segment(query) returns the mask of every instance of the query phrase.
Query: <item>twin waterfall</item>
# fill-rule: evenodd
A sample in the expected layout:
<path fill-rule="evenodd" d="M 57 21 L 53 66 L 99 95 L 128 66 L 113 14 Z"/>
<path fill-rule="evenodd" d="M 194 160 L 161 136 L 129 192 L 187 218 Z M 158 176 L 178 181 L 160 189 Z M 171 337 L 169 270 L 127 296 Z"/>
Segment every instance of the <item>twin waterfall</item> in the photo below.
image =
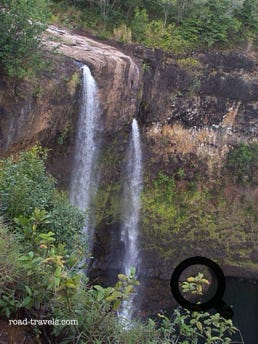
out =
<path fill-rule="evenodd" d="M 93 247 L 94 233 L 94 220 L 91 215 L 91 203 L 96 195 L 98 184 L 98 172 L 96 168 L 96 163 L 98 159 L 100 147 L 100 142 L 98 138 L 98 129 L 101 125 L 100 120 L 100 109 L 98 97 L 98 89 L 95 81 L 88 67 L 85 64 L 82 68 L 83 74 L 82 101 L 77 131 L 75 156 L 70 188 L 70 197 L 71 203 L 79 207 L 81 210 L 86 211 L 86 219 L 84 231 L 88 239 L 90 251 Z M 142 168 L 142 157 L 140 137 L 140 132 L 135 118 L 132 123 L 132 127 L 129 146 L 128 148 L 123 191 L 123 201 L 121 233 L 121 238 L 124 244 L 123 273 L 129 275 L 131 266 L 137 268 L 139 263 L 137 243 L 139 218 L 141 202 L 140 197 L 143 183 Z M 132 305 L 133 301 L 132 299 L 122 305 L 123 309 L 121 315 L 130 320 L 133 309 Z"/>

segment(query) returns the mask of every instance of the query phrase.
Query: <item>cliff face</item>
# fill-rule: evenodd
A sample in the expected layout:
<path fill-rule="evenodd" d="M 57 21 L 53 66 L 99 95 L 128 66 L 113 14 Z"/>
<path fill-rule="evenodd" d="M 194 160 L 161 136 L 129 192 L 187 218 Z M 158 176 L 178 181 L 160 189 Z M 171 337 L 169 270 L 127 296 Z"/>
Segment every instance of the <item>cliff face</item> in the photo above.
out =
<path fill-rule="evenodd" d="M 144 50 L 136 50 L 136 54 L 141 58 L 145 66 L 143 94 L 139 115 L 144 127 L 148 147 L 152 144 L 151 153 L 155 155 L 155 162 L 164 164 L 168 170 L 172 166 L 168 165 L 169 156 L 174 155 L 187 156 L 193 154 L 206 161 L 207 168 L 211 172 L 214 167 L 221 167 L 230 148 L 241 142 L 251 142 L 257 138 L 257 109 L 258 89 L 257 64 L 254 58 L 236 53 L 222 54 L 216 52 L 212 53 L 200 53 L 184 59 L 174 60 L 170 57 Z"/>
<path fill-rule="evenodd" d="M 0 89 L 0 155 L 6 155 L 17 152 L 23 149 L 26 149 L 37 142 L 47 145 L 61 133 L 69 125 L 76 121 L 78 110 L 78 97 L 77 78 L 79 78 L 78 69 L 75 63 L 68 58 L 62 59 L 52 57 L 52 62 L 50 70 L 38 75 L 32 82 L 31 80 L 20 82 L 1 76 Z M 46 58 L 50 58 L 47 54 Z"/>
<path fill-rule="evenodd" d="M 163 298 L 170 294 L 168 283 L 172 269 L 184 258 L 195 255 L 203 255 L 217 260 L 223 267 L 228 275 L 256 277 L 258 253 L 257 246 L 257 164 L 252 169 L 252 179 L 240 184 L 236 183 L 235 172 L 225 168 L 225 162 L 230 151 L 242 142 L 248 144 L 257 142 L 258 85 L 257 56 L 254 52 L 241 51 L 232 53 L 206 52 L 194 54 L 190 57 L 177 59 L 158 50 L 147 49 L 137 45 L 123 46 L 123 51 L 81 35 L 74 34 L 50 26 L 45 39 L 46 46 L 49 51 L 54 47 L 64 55 L 61 59 L 56 57 L 53 63 L 53 70 L 42 75 L 36 83 L 26 82 L 13 86 L 3 77 L 0 84 L 0 153 L 5 155 L 28 148 L 37 141 L 50 148 L 48 167 L 64 188 L 68 186 L 73 153 L 76 122 L 80 100 L 80 64 L 84 63 L 90 66 L 98 84 L 102 110 L 102 136 L 103 145 L 99 165 L 101 172 L 100 189 L 94 205 L 97 215 L 96 241 L 94 251 L 95 260 L 91 269 L 93 277 L 110 278 L 120 271 L 120 263 L 124 248 L 119 239 L 121 197 L 124 161 L 132 119 L 136 117 L 140 124 L 144 159 L 145 181 L 141 221 L 140 246 L 142 266 L 141 273 L 146 295 L 153 300 L 153 310 L 157 310 Z"/>
<path fill-rule="evenodd" d="M 206 52 L 195 54 L 190 57 L 175 60 L 174 58 L 158 50 L 152 50 L 136 45 L 124 46 L 124 52 L 101 42 L 51 26 L 45 38 L 46 49 L 55 49 L 66 57 L 53 62 L 52 71 L 46 72 L 33 82 L 12 84 L 3 77 L 0 85 L 1 123 L 1 153 L 8 153 L 30 145 L 37 140 L 47 145 L 59 133 L 63 132 L 69 120 L 74 124 L 78 108 L 80 73 L 80 64 L 85 63 L 90 66 L 98 84 L 102 109 L 103 131 L 106 136 L 125 130 L 130 124 L 133 117 L 137 117 L 144 133 L 143 139 L 147 150 L 146 157 L 154 154 L 157 165 L 161 162 L 165 166 L 170 155 L 175 154 L 186 156 L 192 153 L 205 159 L 210 170 L 215 166 L 221 166 L 230 148 L 240 142 L 251 142 L 257 139 L 257 109 L 258 89 L 257 58 L 256 54 Z M 67 57 L 70 57 L 79 63 L 74 62 Z"/>

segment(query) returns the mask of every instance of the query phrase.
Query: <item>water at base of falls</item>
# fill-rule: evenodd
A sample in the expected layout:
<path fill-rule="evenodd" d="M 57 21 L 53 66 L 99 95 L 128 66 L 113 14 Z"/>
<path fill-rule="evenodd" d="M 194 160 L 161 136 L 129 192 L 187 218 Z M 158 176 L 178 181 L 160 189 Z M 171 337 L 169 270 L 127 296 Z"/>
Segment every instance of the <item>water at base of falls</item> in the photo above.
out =
<path fill-rule="evenodd" d="M 136 278 L 137 276 L 137 268 L 139 264 L 138 245 L 138 233 L 141 199 L 140 200 L 143 184 L 142 161 L 142 154 L 140 136 L 139 128 L 136 119 L 133 119 L 132 128 L 129 147 L 127 157 L 125 182 L 124 183 L 123 200 L 124 204 L 122 214 L 121 238 L 124 244 L 125 252 L 123 263 L 123 273 L 129 276 L 131 267 L 136 268 Z M 133 296 L 131 299 L 123 302 L 121 311 L 119 314 L 120 319 L 126 324 L 126 319 L 130 320 L 133 312 Z"/>
<path fill-rule="evenodd" d="M 70 187 L 70 200 L 73 205 L 86 212 L 86 218 L 84 230 L 85 233 L 88 238 L 88 245 L 90 250 L 92 249 L 93 231 L 92 227 L 93 225 L 91 217 L 91 200 L 96 194 L 98 185 L 96 169 L 96 163 L 99 151 L 99 143 L 97 137 L 97 133 L 99 125 L 100 115 L 98 92 L 97 84 L 88 66 L 84 65 L 82 69 L 83 74 L 82 79 L 82 99 L 80 113 L 78 123 L 77 132 L 74 161 Z"/>

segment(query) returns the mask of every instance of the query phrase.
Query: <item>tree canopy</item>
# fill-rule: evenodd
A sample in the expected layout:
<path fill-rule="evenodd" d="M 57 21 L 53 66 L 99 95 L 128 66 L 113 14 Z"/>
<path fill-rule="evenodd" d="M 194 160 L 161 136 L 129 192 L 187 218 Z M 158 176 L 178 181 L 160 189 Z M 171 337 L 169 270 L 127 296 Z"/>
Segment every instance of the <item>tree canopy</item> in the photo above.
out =
<path fill-rule="evenodd" d="M 2 0 L 0 6 L 0 66 L 1 70 L 11 76 L 25 77 L 24 76 L 32 73 L 39 63 L 38 55 L 39 55 L 40 36 L 45 28 L 44 23 L 46 22 L 48 11 L 48 7 L 47 0 Z"/>
<path fill-rule="evenodd" d="M 176 53 L 183 53 L 188 49 L 194 49 L 210 47 L 218 44 L 226 46 L 235 44 L 236 45 L 249 39 L 257 40 L 258 22 L 258 5 L 257 0 L 141 0 L 130 0 L 126 1 L 118 0 L 62 0 L 61 4 L 70 6 L 68 12 L 74 14 L 74 26 L 80 26 L 86 29 L 92 29 L 95 34 L 112 39 L 130 42 L 131 38 L 135 42 L 139 42 L 152 47 L 158 47 Z M 56 5 L 55 10 L 60 4 L 60 0 L 55 0 Z M 80 15 L 76 12 L 75 8 L 81 11 Z M 59 10 L 63 11 L 63 7 L 59 6 Z M 63 17 L 59 12 L 58 17 Z"/>

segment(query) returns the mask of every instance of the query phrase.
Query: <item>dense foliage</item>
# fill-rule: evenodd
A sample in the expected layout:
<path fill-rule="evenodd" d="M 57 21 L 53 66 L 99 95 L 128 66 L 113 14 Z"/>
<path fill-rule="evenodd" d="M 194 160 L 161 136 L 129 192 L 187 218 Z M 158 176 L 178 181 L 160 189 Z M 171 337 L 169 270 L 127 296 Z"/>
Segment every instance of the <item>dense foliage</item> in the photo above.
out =
<path fill-rule="evenodd" d="M 200 338 L 211 344 L 221 340 L 229 344 L 231 334 L 234 329 L 231 321 L 216 315 L 192 313 L 177 309 L 171 320 L 160 313 L 161 323 L 159 327 L 151 318 L 146 322 L 136 322 L 126 330 L 118 321 L 116 313 L 122 301 L 128 298 L 138 283 L 135 279 L 133 269 L 130 276 L 119 275 L 115 286 L 105 288 L 99 285 L 89 286 L 83 270 L 83 262 L 87 252 L 87 244 L 81 236 L 84 220 L 83 214 L 70 204 L 66 194 L 56 190 L 54 178 L 45 171 L 46 152 L 35 146 L 31 151 L 0 161 L 0 248 L 1 252 L 0 275 L 0 313 L 5 319 L 22 317 L 44 319 L 76 319 L 78 323 L 68 326 L 48 326 L 33 328 L 38 341 L 43 337 L 53 343 L 185 343 L 197 343 Z M 258 6 L 256 0 L 181 0 L 131 0 L 127 1 L 113 0 L 61 0 L 52 2 L 52 22 L 89 30 L 104 37 L 126 42 L 140 42 L 150 47 L 156 47 L 179 54 L 198 48 L 240 42 L 246 39 L 255 40 L 258 27 Z M 238 214 L 243 209 L 228 208 L 227 213 L 233 212 L 237 230 L 234 234 L 228 229 L 231 218 L 225 214 L 225 199 L 221 198 L 208 212 L 205 205 L 209 203 L 210 193 L 191 189 L 179 195 L 174 179 L 161 173 L 143 193 L 143 230 L 153 228 L 152 242 L 161 238 L 160 232 L 167 235 L 166 240 L 184 230 L 186 239 L 193 228 L 193 222 L 200 230 L 195 235 L 200 237 L 204 233 L 217 241 L 216 225 L 221 228 L 220 240 L 224 242 L 232 235 L 245 237 L 242 228 Z M 0 71 L 10 76 L 21 78 L 35 73 L 42 62 L 40 50 L 40 40 L 48 14 L 48 0 L 2 0 L 0 6 Z M 241 145 L 229 154 L 227 168 L 235 172 L 238 181 L 252 180 L 254 170 L 257 166 L 257 145 Z M 254 214 L 253 208 L 248 207 L 249 217 L 244 221 L 252 230 Z M 184 178 L 184 170 L 177 172 L 180 178 Z M 249 254 L 246 248 L 241 253 L 244 257 Z M 228 245 L 225 250 L 231 251 Z M 164 256 L 171 252 L 163 252 Z"/>
<path fill-rule="evenodd" d="M 258 143 L 246 144 L 242 143 L 237 147 L 236 147 L 229 152 L 227 161 L 226 165 L 231 174 L 235 176 L 238 182 L 252 182 L 257 183 L 257 180 L 255 180 L 256 171 L 258 167 Z"/>
<path fill-rule="evenodd" d="M 84 221 L 83 215 L 78 210 L 71 206 L 65 194 L 57 191 L 55 188 L 55 180 L 46 171 L 44 163 L 46 156 L 46 152 L 40 148 L 36 146 L 29 152 L 22 153 L 16 162 L 11 156 L 8 160 L 0 161 L 1 170 L 0 171 L 0 212 L 10 224 L 18 221 L 24 228 L 27 224 L 27 221 L 31 216 L 35 209 L 41 210 L 40 220 L 44 216 L 44 226 L 41 224 L 41 231 L 45 232 L 49 231 L 53 231 L 58 241 L 63 241 L 69 248 L 71 245 L 71 235 L 75 241 L 79 240 L 80 230 L 82 229 Z M 34 221 L 30 220 L 30 224 Z"/>
<path fill-rule="evenodd" d="M 68 25 L 89 29 L 96 34 L 125 42 L 140 42 L 151 47 L 158 47 L 176 53 L 183 53 L 189 50 L 212 46 L 217 44 L 226 46 L 243 42 L 247 39 L 252 40 L 257 38 L 258 22 L 258 5 L 256 0 L 186 0 L 182 1 L 176 0 L 146 0 L 142 1 L 136 0 L 123 1 L 117 0 L 93 0 L 89 1 L 73 0 L 54 1 L 53 10 L 55 14 L 52 18 L 53 21 L 64 22 Z"/>
<path fill-rule="evenodd" d="M 2 0 L 0 4 L 0 69 L 11 76 L 22 78 L 29 75 L 33 75 L 37 71 L 39 66 L 42 62 L 39 49 L 41 33 L 45 30 L 44 22 L 47 20 L 48 14 L 47 0 Z"/>

